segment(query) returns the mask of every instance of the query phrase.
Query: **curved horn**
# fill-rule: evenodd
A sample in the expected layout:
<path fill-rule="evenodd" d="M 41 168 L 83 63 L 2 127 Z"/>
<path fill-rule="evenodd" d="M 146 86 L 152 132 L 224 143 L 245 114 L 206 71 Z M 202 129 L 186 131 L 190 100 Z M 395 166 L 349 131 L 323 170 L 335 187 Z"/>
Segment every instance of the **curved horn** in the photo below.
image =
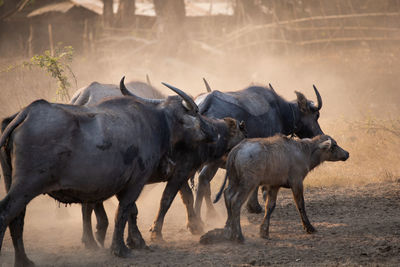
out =
<path fill-rule="evenodd" d="M 269 85 L 270 90 L 273 90 L 271 91 L 275 92 L 274 88 L 272 86 L 270 82 Z"/>
<path fill-rule="evenodd" d="M 317 108 L 319 111 L 322 107 L 322 99 L 315 85 L 313 85 L 314 90 L 317 97 L 317 104 L 318 102 Z"/>
<path fill-rule="evenodd" d="M 133 97 L 142 102 L 152 104 L 159 104 L 163 102 L 165 100 L 161 99 L 153 99 L 143 98 L 136 95 L 129 91 L 126 87 L 124 83 L 125 77 L 126 76 L 123 76 L 120 82 L 120 90 L 123 96 L 124 95 Z"/>
<path fill-rule="evenodd" d="M 207 81 L 204 77 L 203 80 L 205 84 L 205 86 L 207 90 L 207 92 L 210 92 L 208 93 L 212 92 L 212 90 Z"/>
<path fill-rule="evenodd" d="M 148 85 L 152 86 L 150 79 L 148 74 L 146 74 L 146 80 Z"/>
<path fill-rule="evenodd" d="M 162 82 L 162 84 L 170 89 L 176 93 L 183 98 L 183 99 L 189 108 L 191 110 L 195 110 L 193 111 L 198 112 L 198 107 L 191 97 L 186 94 L 186 93 L 179 89 L 173 86 L 166 83 Z"/>

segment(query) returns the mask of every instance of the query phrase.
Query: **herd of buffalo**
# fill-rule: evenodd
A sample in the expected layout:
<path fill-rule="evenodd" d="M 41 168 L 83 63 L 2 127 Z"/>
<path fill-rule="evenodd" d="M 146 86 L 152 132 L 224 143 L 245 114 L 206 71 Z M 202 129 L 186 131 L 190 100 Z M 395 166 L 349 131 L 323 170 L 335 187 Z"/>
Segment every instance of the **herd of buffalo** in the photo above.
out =
<path fill-rule="evenodd" d="M 260 237 L 268 238 L 270 217 L 274 209 L 279 189 L 283 187 L 291 189 L 305 230 L 309 233 L 315 232 L 306 215 L 303 193 L 303 181 L 307 173 L 324 161 L 346 160 L 350 154 L 338 146 L 334 139 L 324 134 L 318 122 L 322 99 L 315 85 L 316 105 L 301 93 L 296 91 L 297 100 L 288 101 L 279 96 L 272 87 L 252 86 L 239 91 L 227 92 L 212 90 L 205 79 L 207 91 L 194 99 L 176 87 L 162 83 L 177 94 L 166 97 L 148 82 L 132 82 L 125 85 L 123 77 L 119 85 L 94 83 L 77 91 L 69 104 L 50 103 L 44 100 L 37 100 L 10 117 L 3 119 L 1 127 L 0 160 L 7 194 L 0 202 L 0 251 L 7 226 L 10 231 L 15 251 L 15 266 L 31 266 L 35 264 L 26 256 L 23 240 L 24 218 L 27 204 L 38 195 L 46 194 L 63 203 L 81 203 L 83 222 L 83 243 L 89 248 L 103 246 L 109 221 L 103 205 L 104 200 L 116 195 L 119 203 L 115 217 L 115 225 L 110 249 L 115 256 L 126 257 L 132 249 L 145 248 L 146 244 L 137 226 L 138 210 L 135 203 L 145 184 L 167 182 L 156 218 L 151 228 L 151 240 L 161 240 L 164 217 L 179 190 L 187 213 L 187 226 L 192 234 L 204 234 L 201 212 L 202 200 L 206 202 L 208 215 L 216 213 L 211 200 L 210 182 L 219 168 L 226 168 L 225 180 L 215 201 L 224 193 L 228 217 L 224 228 L 212 230 L 200 238 L 200 243 L 211 243 L 221 240 L 240 242 L 244 240 L 240 225 L 240 210 L 245 201 L 249 212 L 260 213 L 262 209 L 257 199 L 259 186 L 266 200 L 264 221 L 260 227 Z M 196 202 L 188 183 L 194 176 L 199 171 Z M 94 237 L 90 218 L 94 211 L 97 219 L 96 232 Z M 123 234 L 128 223 L 128 236 L 125 243 Z M 228 179 L 230 184 L 224 191 Z"/>

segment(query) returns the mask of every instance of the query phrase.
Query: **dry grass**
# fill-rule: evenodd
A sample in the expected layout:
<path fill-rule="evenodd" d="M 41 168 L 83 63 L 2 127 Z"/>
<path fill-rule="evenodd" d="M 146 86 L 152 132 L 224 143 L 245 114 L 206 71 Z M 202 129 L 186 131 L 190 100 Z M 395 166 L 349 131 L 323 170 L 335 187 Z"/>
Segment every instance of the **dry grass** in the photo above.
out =
<path fill-rule="evenodd" d="M 356 186 L 380 182 L 393 182 L 400 179 L 399 151 L 400 143 L 400 138 L 396 135 L 386 130 L 378 131 L 371 131 L 363 127 L 361 128 L 357 125 L 368 125 L 361 120 L 350 122 L 338 122 L 330 124 L 324 130 L 336 139 L 339 145 L 350 152 L 350 158 L 345 162 L 327 162 L 308 175 L 305 184 L 309 186 Z M 371 125 L 371 129 L 375 127 Z"/>

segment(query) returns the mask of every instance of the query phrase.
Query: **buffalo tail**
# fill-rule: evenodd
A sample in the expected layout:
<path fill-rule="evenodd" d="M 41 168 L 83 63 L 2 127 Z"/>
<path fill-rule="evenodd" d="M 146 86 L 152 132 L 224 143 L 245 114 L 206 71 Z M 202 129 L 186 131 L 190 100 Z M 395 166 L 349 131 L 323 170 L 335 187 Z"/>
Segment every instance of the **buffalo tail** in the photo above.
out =
<path fill-rule="evenodd" d="M 221 197 L 221 196 L 226 185 L 226 184 L 228 177 L 228 171 L 227 169 L 223 184 L 222 185 L 219 191 L 216 196 L 215 201 L 214 199 L 213 203 L 217 203 Z"/>
<path fill-rule="evenodd" d="M 2 147 L 7 144 L 6 143 L 10 135 L 16 127 L 20 125 L 25 119 L 26 118 L 29 111 L 28 107 L 27 109 L 26 107 L 25 109 L 18 113 L 18 114 L 7 126 L 4 130 L 0 139 L 0 147 Z"/>

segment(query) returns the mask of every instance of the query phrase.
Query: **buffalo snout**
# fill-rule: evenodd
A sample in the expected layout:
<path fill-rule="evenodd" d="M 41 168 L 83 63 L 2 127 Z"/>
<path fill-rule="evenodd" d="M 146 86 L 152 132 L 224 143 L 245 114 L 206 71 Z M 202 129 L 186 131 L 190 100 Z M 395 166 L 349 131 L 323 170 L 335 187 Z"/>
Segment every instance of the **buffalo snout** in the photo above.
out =
<path fill-rule="evenodd" d="M 343 151 L 344 153 L 342 154 L 344 154 L 341 160 L 344 161 L 346 161 L 349 157 L 349 152 L 348 152 L 344 150 Z"/>
<path fill-rule="evenodd" d="M 335 160 L 346 161 L 349 157 L 349 152 L 343 149 L 339 146 L 336 145 L 333 149 L 332 154 L 333 154 L 334 162 Z"/>

